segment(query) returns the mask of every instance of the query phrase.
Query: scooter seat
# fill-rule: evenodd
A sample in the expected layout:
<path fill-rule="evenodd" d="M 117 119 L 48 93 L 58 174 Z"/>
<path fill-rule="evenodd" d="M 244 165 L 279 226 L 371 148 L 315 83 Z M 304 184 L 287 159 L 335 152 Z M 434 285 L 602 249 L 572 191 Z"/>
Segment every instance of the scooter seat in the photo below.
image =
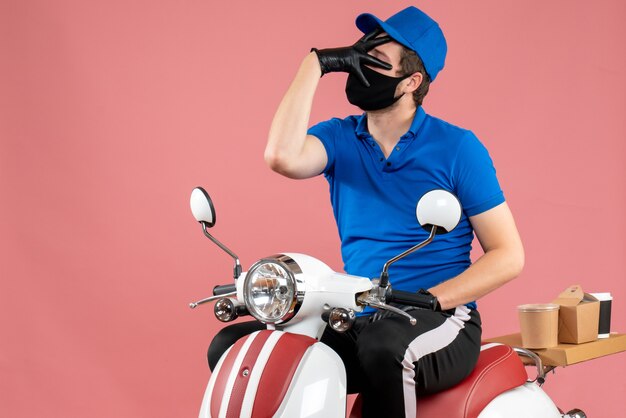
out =
<path fill-rule="evenodd" d="M 473 418 L 477 418 L 483 409 L 496 397 L 502 393 L 525 383 L 528 376 L 521 360 L 511 347 L 500 344 L 486 344 L 481 347 L 481 352 L 473 372 L 463 381 L 451 389 L 418 399 L 418 417 Z M 350 418 L 361 418 L 361 400 L 359 395 L 351 411 Z"/>

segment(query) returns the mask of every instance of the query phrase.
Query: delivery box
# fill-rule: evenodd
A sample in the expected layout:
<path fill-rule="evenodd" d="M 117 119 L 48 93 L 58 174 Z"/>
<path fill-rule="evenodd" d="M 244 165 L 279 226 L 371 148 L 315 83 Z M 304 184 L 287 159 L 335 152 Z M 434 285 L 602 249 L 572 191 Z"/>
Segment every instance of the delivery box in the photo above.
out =
<path fill-rule="evenodd" d="M 559 314 L 559 324 L 558 339 L 560 343 L 569 343 L 578 344 L 596 340 L 598 336 L 599 311 L 600 303 L 596 298 L 586 293 L 584 293 L 580 285 L 572 285 L 561 294 L 552 303 L 560 305 Z"/>

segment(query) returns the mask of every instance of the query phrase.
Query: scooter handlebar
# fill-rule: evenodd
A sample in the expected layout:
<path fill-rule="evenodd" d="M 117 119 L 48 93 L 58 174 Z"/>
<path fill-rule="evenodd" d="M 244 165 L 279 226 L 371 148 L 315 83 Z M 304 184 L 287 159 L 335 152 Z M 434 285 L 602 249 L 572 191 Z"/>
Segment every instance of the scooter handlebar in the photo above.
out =
<path fill-rule="evenodd" d="M 435 311 L 436 310 L 440 310 L 440 306 L 436 297 L 425 291 L 421 291 L 417 293 L 392 289 L 387 292 L 386 299 L 387 303 L 396 303 Z"/>
<path fill-rule="evenodd" d="M 217 296 L 226 294 L 236 292 L 236 284 L 234 283 L 232 284 L 222 285 L 218 285 L 213 288 L 213 295 Z"/>

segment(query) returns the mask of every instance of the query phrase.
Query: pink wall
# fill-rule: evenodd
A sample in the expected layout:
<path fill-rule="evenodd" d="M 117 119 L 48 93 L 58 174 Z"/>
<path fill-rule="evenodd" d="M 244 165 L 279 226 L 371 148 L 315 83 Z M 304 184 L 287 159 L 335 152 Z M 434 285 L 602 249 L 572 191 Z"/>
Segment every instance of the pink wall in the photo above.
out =
<path fill-rule="evenodd" d="M 300 62 L 311 46 L 333 46 L 350 43 L 359 35 L 352 21 L 360 10 L 388 16 L 407 3 L 396 1 L 162 1 L 0 0 L 0 330 L 0 416 L 184 417 L 196 415 L 209 373 L 204 358 L 208 342 L 219 327 L 209 307 L 190 312 L 186 303 L 209 294 L 210 287 L 229 280 L 230 261 L 203 237 L 187 206 L 191 188 L 203 184 L 211 193 L 218 210 L 217 237 L 237 251 L 246 267 L 259 257 L 284 250 L 310 253 L 341 269 L 338 241 L 324 179 L 291 182 L 269 171 L 261 157 L 273 112 Z M 441 23 L 450 44 L 447 68 L 439 75 L 425 104 L 428 112 L 473 130 L 489 148 L 526 246 L 527 262 L 523 276 L 480 302 L 487 337 L 517 330 L 516 304 L 549 300 L 571 283 L 580 283 L 588 291 L 611 291 L 614 295 L 613 329 L 626 332 L 625 114 L 626 110 L 626 3 L 618 0 L 501 2 L 496 0 L 467 2 L 449 1 L 423 2 L 422 7 Z M 596 417 L 620 416 L 626 391 L 626 354 L 622 354 L 559 370 L 544 387 L 564 408 L 579 407 Z M 343 98 L 343 75 L 328 75 L 321 84 L 312 117 L 315 121 L 356 111 Z"/>

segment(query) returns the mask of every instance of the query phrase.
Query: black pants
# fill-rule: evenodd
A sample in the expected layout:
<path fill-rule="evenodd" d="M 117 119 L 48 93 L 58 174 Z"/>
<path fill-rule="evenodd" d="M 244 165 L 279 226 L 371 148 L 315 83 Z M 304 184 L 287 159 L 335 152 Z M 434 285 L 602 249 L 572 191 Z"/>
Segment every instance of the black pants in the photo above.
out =
<path fill-rule="evenodd" d="M 477 311 L 462 306 L 446 312 L 435 312 L 417 309 L 408 312 L 418 320 L 417 325 L 411 326 L 407 319 L 393 314 L 372 323 L 369 317 L 359 317 L 352 330 L 345 333 L 337 333 L 328 327 L 320 340 L 335 350 L 343 361 L 346 368 L 349 393 L 361 393 L 363 397 L 363 417 L 416 417 L 417 397 L 426 395 L 450 388 L 465 378 L 474 368 L 480 351 L 481 329 L 480 316 Z M 231 344 L 243 336 L 266 327 L 258 322 L 246 322 L 229 326 L 220 331 L 213 340 L 208 351 L 209 367 L 213 370 L 221 356 Z"/>

